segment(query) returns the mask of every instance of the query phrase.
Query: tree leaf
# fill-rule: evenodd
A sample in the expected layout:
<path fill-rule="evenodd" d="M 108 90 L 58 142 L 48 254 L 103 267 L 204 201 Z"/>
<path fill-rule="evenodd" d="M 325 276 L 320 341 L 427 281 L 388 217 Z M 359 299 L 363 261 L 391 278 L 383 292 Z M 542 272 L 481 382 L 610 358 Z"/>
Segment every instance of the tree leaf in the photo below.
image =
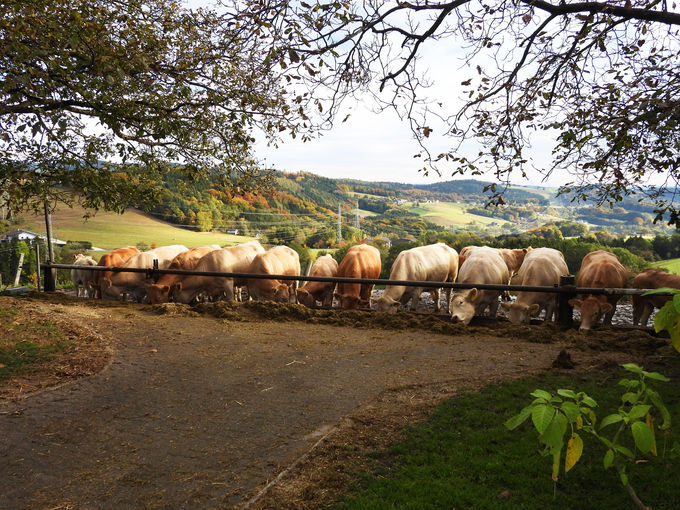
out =
<path fill-rule="evenodd" d="M 530 395 L 535 397 L 538 398 L 548 401 L 552 398 L 552 395 L 548 392 L 543 390 L 537 389 L 530 394 Z"/>
<path fill-rule="evenodd" d="M 566 389 L 558 389 L 557 392 L 560 395 L 564 397 L 575 399 L 577 398 L 577 394 L 572 390 Z"/>
<path fill-rule="evenodd" d="M 520 411 L 520 413 L 514 416 L 509 419 L 504 423 L 505 427 L 510 430 L 514 430 L 516 428 L 526 420 L 532 413 L 533 406 L 527 406 Z"/>
<path fill-rule="evenodd" d="M 533 423 L 539 434 L 543 434 L 553 420 L 556 412 L 555 408 L 553 406 L 545 404 L 538 404 L 533 409 L 531 414 Z"/>
<path fill-rule="evenodd" d="M 616 423 L 617 423 L 623 420 L 623 418 L 620 414 L 616 413 L 615 414 L 611 414 L 605 417 L 600 424 L 600 429 L 601 429 L 611 424 Z"/>
<path fill-rule="evenodd" d="M 583 442 L 579 435 L 575 433 L 573 433 L 567 444 L 567 448 L 565 454 L 565 473 L 569 471 L 576 463 L 580 458 L 582 454 L 583 450 Z"/>
<path fill-rule="evenodd" d="M 649 405 L 635 405 L 628 413 L 629 418 L 634 420 L 639 419 L 643 417 L 648 413 L 651 406 Z"/>
<path fill-rule="evenodd" d="M 612 465 L 614 458 L 614 452 L 612 449 L 608 449 L 605 455 L 603 461 L 605 471 L 606 470 Z"/>
<path fill-rule="evenodd" d="M 634 422 L 631 427 L 631 431 L 637 448 L 644 453 L 649 453 L 654 445 L 654 437 L 650 427 L 646 423 L 640 421 Z"/>

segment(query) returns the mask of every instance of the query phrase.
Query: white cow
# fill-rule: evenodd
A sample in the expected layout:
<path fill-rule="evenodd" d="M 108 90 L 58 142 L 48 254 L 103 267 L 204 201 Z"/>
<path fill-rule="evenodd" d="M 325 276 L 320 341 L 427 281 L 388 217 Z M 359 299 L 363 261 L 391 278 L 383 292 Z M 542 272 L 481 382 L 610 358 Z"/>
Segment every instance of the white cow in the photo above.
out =
<path fill-rule="evenodd" d="M 447 282 L 454 282 L 458 273 L 458 253 L 452 248 L 443 243 L 429 245 L 410 249 L 399 253 L 392 266 L 390 274 L 390 280 Z M 395 285 L 387 285 L 383 296 L 374 301 L 374 306 L 377 311 L 390 312 L 396 312 L 400 305 L 406 305 L 411 300 L 410 310 L 416 310 L 422 293 L 424 289 L 420 287 L 411 287 Z M 431 290 L 435 304 L 436 312 L 440 311 L 441 288 Z M 447 292 L 448 297 L 451 292 Z"/>
<path fill-rule="evenodd" d="M 458 283 L 483 284 L 494 284 L 503 285 L 508 283 L 510 277 L 508 267 L 506 263 L 497 249 L 488 247 L 477 247 L 473 250 L 468 251 L 465 262 L 461 267 L 458 276 Z M 490 317 L 496 317 L 501 291 L 481 290 L 474 288 L 458 291 L 450 297 L 449 311 L 453 321 L 468 324 L 475 315 L 481 315 L 488 308 Z"/>
<path fill-rule="evenodd" d="M 71 277 L 77 297 L 81 297 L 81 289 L 82 291 L 82 297 L 86 297 L 90 298 L 94 297 L 94 289 L 89 282 L 93 281 L 94 278 L 92 270 L 78 268 L 78 269 L 71 269 Z M 73 264 L 85 267 L 88 266 L 96 266 L 97 262 L 90 256 L 82 254 L 76 254 Z"/>
<path fill-rule="evenodd" d="M 518 273 L 518 285 L 531 286 L 551 286 L 559 284 L 560 276 L 570 274 L 563 255 L 560 251 L 550 248 L 538 248 L 529 251 L 526 255 Z M 523 291 L 518 293 L 516 301 L 512 303 L 502 303 L 501 305 L 506 312 L 510 321 L 514 323 L 529 323 L 532 316 L 538 316 L 543 308 L 546 312 L 545 320 L 553 320 L 557 304 L 557 294 L 553 293 Z"/>

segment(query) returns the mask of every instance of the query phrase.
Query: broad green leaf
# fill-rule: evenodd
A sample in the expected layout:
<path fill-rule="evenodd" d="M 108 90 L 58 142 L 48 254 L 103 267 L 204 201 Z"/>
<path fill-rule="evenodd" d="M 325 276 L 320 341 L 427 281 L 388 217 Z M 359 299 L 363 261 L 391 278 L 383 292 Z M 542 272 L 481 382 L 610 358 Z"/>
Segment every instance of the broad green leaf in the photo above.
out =
<path fill-rule="evenodd" d="M 625 486 L 629 485 L 628 484 L 628 478 L 627 474 L 623 471 L 620 473 L 620 477 L 621 483 Z"/>
<path fill-rule="evenodd" d="M 565 454 L 565 473 L 569 471 L 576 463 L 580 458 L 582 454 L 583 448 L 583 442 L 579 435 L 575 433 L 573 433 L 567 444 L 567 448 Z"/>
<path fill-rule="evenodd" d="M 604 457 L 604 468 L 605 470 L 609 468 L 612 464 L 614 459 L 614 453 L 612 449 L 608 449 Z"/>
<path fill-rule="evenodd" d="M 621 398 L 622 402 L 634 404 L 638 399 L 638 393 L 628 392 L 623 394 Z"/>
<path fill-rule="evenodd" d="M 579 408 L 575 403 L 571 402 L 563 402 L 560 408 L 566 417 L 569 423 L 574 423 L 580 415 Z"/>
<path fill-rule="evenodd" d="M 533 406 L 527 406 L 520 411 L 520 413 L 512 417 L 505 422 L 504 426 L 510 430 L 514 430 L 516 428 L 521 424 L 530 416 L 532 412 Z"/>
<path fill-rule="evenodd" d="M 553 420 L 556 412 L 554 407 L 550 405 L 544 404 L 539 404 L 534 407 L 531 414 L 534 425 L 539 434 L 543 434 Z"/>
<path fill-rule="evenodd" d="M 670 335 L 671 343 L 673 347 L 676 351 L 680 352 L 680 328 L 676 322 L 675 325 L 670 331 Z"/>
<path fill-rule="evenodd" d="M 628 363 L 620 365 L 624 368 L 624 369 L 631 372 L 639 375 L 642 374 L 642 368 L 636 364 L 632 363 Z"/>
<path fill-rule="evenodd" d="M 651 408 L 651 405 L 635 405 L 628 413 L 629 418 L 634 419 L 638 419 L 644 417 L 648 413 Z"/>
<path fill-rule="evenodd" d="M 665 303 L 661 309 L 657 313 L 654 319 L 654 328 L 657 333 L 665 329 L 669 330 L 670 332 L 673 328 L 677 314 L 671 302 Z"/>
<path fill-rule="evenodd" d="M 611 424 L 616 423 L 617 423 L 623 420 L 623 418 L 620 414 L 616 413 L 615 414 L 611 414 L 605 417 L 600 424 L 600 428 L 603 428 Z"/>
<path fill-rule="evenodd" d="M 626 447 L 623 446 L 618 444 L 614 444 L 613 447 L 616 451 L 630 458 L 634 458 L 634 455 L 632 451 Z"/>
<path fill-rule="evenodd" d="M 575 399 L 577 398 L 577 394 L 572 390 L 568 389 L 558 389 L 557 392 L 560 395 L 564 397 Z"/>
<path fill-rule="evenodd" d="M 644 453 L 649 453 L 654 445 L 654 437 L 652 431 L 646 423 L 639 421 L 632 424 L 631 429 L 635 444 L 638 449 Z"/>
<path fill-rule="evenodd" d="M 560 413 L 555 413 L 554 417 L 545 430 L 545 432 L 539 436 L 539 440 L 553 450 L 561 450 L 563 445 L 565 432 L 566 433 L 568 424 L 565 416 Z"/>
<path fill-rule="evenodd" d="M 597 405 L 596 401 L 590 397 L 586 395 L 584 395 L 582 399 L 582 403 L 592 408 L 592 407 L 596 407 Z"/>
<path fill-rule="evenodd" d="M 548 402 L 552 397 L 552 396 L 549 392 L 543 391 L 545 390 L 535 389 L 530 395 L 535 397 L 537 398 L 544 399 Z"/>
<path fill-rule="evenodd" d="M 647 296 L 645 295 L 660 294 L 678 294 L 679 290 L 674 288 L 665 287 L 661 287 L 659 288 L 653 289 L 646 292 L 641 295 Z"/>
<path fill-rule="evenodd" d="M 670 380 L 669 378 L 657 372 L 643 372 L 643 373 L 647 378 L 651 379 L 665 382 L 669 382 Z"/>
<path fill-rule="evenodd" d="M 676 294 L 673 298 L 672 300 L 674 309 L 675 309 L 676 313 L 680 313 L 680 294 Z"/>

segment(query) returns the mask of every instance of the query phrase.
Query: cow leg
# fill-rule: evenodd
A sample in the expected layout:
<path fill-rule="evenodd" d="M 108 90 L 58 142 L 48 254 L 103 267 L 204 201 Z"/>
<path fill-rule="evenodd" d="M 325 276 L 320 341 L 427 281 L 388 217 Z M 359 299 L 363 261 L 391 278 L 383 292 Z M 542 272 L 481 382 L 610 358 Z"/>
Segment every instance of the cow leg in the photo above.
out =
<path fill-rule="evenodd" d="M 612 319 L 615 313 L 616 309 L 616 305 L 613 305 L 613 307 L 611 311 L 605 313 L 605 315 L 603 321 L 603 325 L 607 325 L 610 326 L 612 322 Z"/>
<path fill-rule="evenodd" d="M 645 326 L 647 326 L 648 320 L 650 316 L 653 311 L 654 307 L 651 303 L 647 302 L 644 306 L 640 317 L 640 325 Z"/>
<path fill-rule="evenodd" d="M 499 301 L 496 297 L 489 305 L 489 317 L 492 318 L 496 318 L 497 313 L 499 305 Z"/>

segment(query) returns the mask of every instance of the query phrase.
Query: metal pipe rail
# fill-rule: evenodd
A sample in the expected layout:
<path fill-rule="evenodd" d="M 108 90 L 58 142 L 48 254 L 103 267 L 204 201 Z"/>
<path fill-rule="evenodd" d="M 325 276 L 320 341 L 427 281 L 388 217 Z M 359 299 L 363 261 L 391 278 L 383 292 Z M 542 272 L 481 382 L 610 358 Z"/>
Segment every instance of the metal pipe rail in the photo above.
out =
<path fill-rule="evenodd" d="M 556 286 L 532 286 L 501 284 L 486 284 L 422 281 L 337 277 L 325 277 L 297 275 L 276 275 L 249 273 L 205 272 L 187 270 L 148 268 L 128 268 L 116 266 L 91 266 L 41 263 L 41 267 L 45 269 L 77 269 L 99 271 L 145 273 L 150 278 L 154 278 L 158 275 L 171 274 L 191 276 L 190 275 L 213 277 L 222 277 L 244 279 L 273 279 L 287 281 L 306 281 L 357 284 L 367 284 L 418 287 L 428 288 L 463 289 L 477 288 L 481 290 L 540 292 L 564 294 L 640 295 L 653 289 L 597 288 L 576 287 L 571 285 Z"/>

